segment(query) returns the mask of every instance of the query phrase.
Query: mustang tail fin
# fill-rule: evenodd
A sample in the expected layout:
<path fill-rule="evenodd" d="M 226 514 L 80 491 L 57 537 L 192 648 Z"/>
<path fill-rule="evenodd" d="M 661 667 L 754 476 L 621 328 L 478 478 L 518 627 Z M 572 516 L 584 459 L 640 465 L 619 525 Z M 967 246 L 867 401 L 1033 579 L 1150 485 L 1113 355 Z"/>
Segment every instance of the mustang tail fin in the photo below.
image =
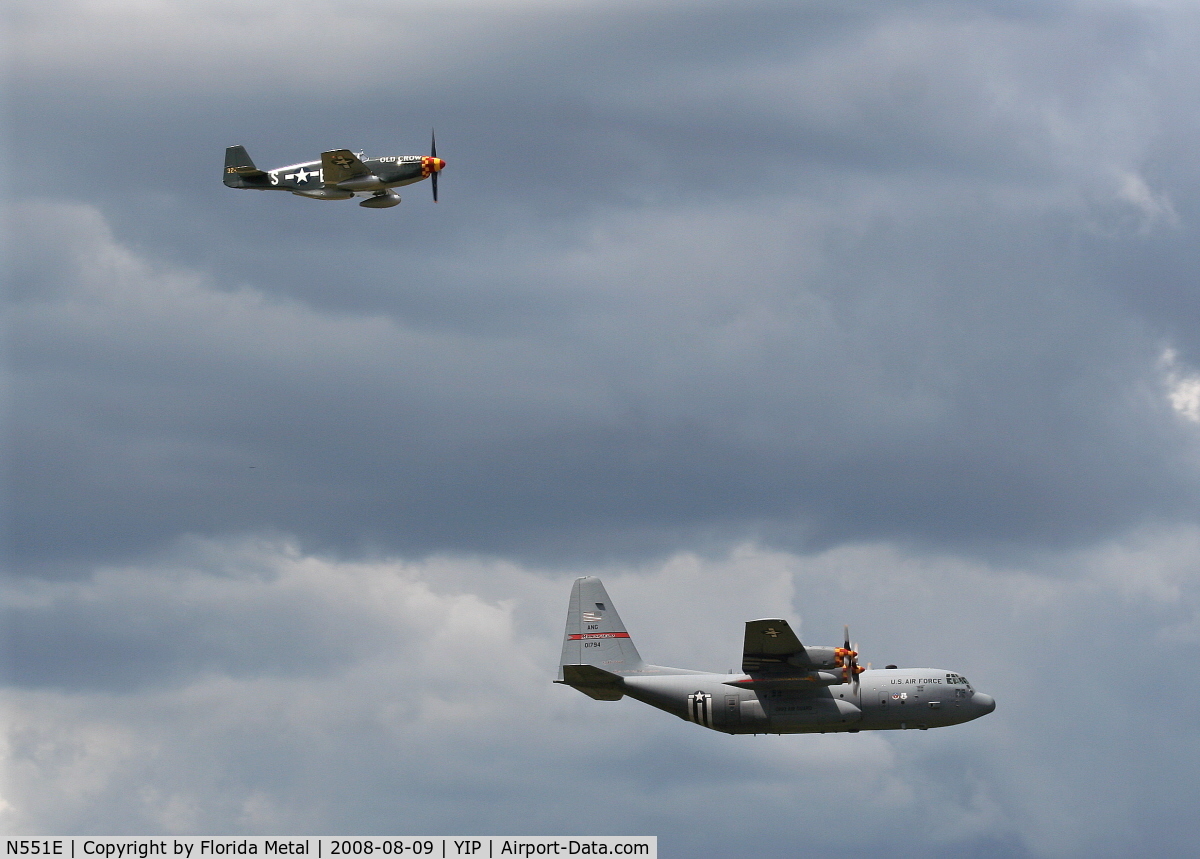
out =
<path fill-rule="evenodd" d="M 599 578 L 583 577 L 574 582 L 569 604 L 558 682 L 565 683 L 595 698 L 603 700 L 617 700 L 622 696 L 620 675 L 641 668 L 644 664 Z"/>
<path fill-rule="evenodd" d="M 264 180 L 267 174 L 256 167 L 244 147 L 239 145 L 234 145 L 226 148 L 224 176 L 224 185 L 237 188 L 258 186 L 263 183 L 254 180 Z"/>

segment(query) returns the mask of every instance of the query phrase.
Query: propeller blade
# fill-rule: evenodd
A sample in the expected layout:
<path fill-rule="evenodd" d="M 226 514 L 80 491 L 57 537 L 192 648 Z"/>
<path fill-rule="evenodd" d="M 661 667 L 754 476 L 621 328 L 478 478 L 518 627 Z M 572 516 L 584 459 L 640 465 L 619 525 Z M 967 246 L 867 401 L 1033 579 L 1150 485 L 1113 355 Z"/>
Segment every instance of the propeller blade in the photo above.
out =
<path fill-rule="evenodd" d="M 431 183 L 433 200 L 436 204 L 438 200 L 438 173 L 434 171 L 431 175 Z M 436 137 L 435 130 L 431 128 L 431 137 L 430 158 L 436 158 Z"/>
<path fill-rule="evenodd" d="M 844 628 L 844 642 L 842 647 L 835 650 L 835 665 L 842 668 L 842 678 L 844 683 L 854 683 L 857 687 L 858 681 L 858 676 L 864 669 L 858 665 L 857 651 L 851 644 L 847 624 Z"/>

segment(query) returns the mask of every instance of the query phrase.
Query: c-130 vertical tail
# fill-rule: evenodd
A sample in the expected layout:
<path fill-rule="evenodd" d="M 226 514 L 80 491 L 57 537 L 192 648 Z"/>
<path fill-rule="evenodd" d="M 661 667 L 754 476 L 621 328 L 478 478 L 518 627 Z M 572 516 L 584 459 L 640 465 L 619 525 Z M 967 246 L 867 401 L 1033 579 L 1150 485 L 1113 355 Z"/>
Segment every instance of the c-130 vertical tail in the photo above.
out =
<path fill-rule="evenodd" d="M 578 578 L 574 583 L 569 604 L 558 678 L 555 682 L 564 683 L 598 700 L 619 700 L 623 695 L 621 675 L 638 672 L 646 667 L 598 577 Z"/>

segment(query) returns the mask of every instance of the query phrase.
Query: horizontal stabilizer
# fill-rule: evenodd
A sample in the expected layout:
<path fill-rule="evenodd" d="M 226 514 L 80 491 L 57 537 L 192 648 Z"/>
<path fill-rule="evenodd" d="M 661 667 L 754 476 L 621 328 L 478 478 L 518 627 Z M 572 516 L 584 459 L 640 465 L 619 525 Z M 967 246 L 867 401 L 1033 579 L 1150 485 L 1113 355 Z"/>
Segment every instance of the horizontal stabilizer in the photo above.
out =
<path fill-rule="evenodd" d="M 620 700 L 623 696 L 622 681 L 619 676 L 593 665 L 579 665 L 567 664 L 561 666 L 563 677 L 561 682 L 572 687 L 597 700 Z"/>

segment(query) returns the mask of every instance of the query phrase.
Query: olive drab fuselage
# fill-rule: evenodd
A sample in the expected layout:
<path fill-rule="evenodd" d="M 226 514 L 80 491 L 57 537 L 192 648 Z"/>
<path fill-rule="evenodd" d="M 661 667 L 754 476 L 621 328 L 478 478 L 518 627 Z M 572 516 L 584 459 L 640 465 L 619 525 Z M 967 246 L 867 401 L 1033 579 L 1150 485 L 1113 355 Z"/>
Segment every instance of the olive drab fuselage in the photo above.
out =
<path fill-rule="evenodd" d="M 372 208 L 387 208 L 400 203 L 400 197 L 392 190 L 430 178 L 432 182 L 433 200 L 437 201 L 437 178 L 446 163 L 436 156 L 436 141 L 431 141 L 431 155 L 403 155 L 370 157 L 347 150 L 332 150 L 322 153 L 320 159 L 264 170 L 256 167 L 243 146 L 227 147 L 223 180 L 226 186 L 238 189 L 286 191 L 299 196 L 320 200 L 342 200 L 361 197 L 360 205 Z"/>
<path fill-rule="evenodd" d="M 281 190 L 308 194 L 325 186 L 320 160 L 265 170 L 263 176 L 243 177 L 227 167 L 227 174 L 236 181 L 225 184 L 238 188 L 265 190 Z M 361 158 L 362 162 L 378 180 L 378 185 L 372 188 L 360 188 L 364 191 L 395 187 L 400 187 L 418 182 L 428 177 L 430 171 L 421 164 L 429 156 L 387 156 L 376 158 Z"/>

